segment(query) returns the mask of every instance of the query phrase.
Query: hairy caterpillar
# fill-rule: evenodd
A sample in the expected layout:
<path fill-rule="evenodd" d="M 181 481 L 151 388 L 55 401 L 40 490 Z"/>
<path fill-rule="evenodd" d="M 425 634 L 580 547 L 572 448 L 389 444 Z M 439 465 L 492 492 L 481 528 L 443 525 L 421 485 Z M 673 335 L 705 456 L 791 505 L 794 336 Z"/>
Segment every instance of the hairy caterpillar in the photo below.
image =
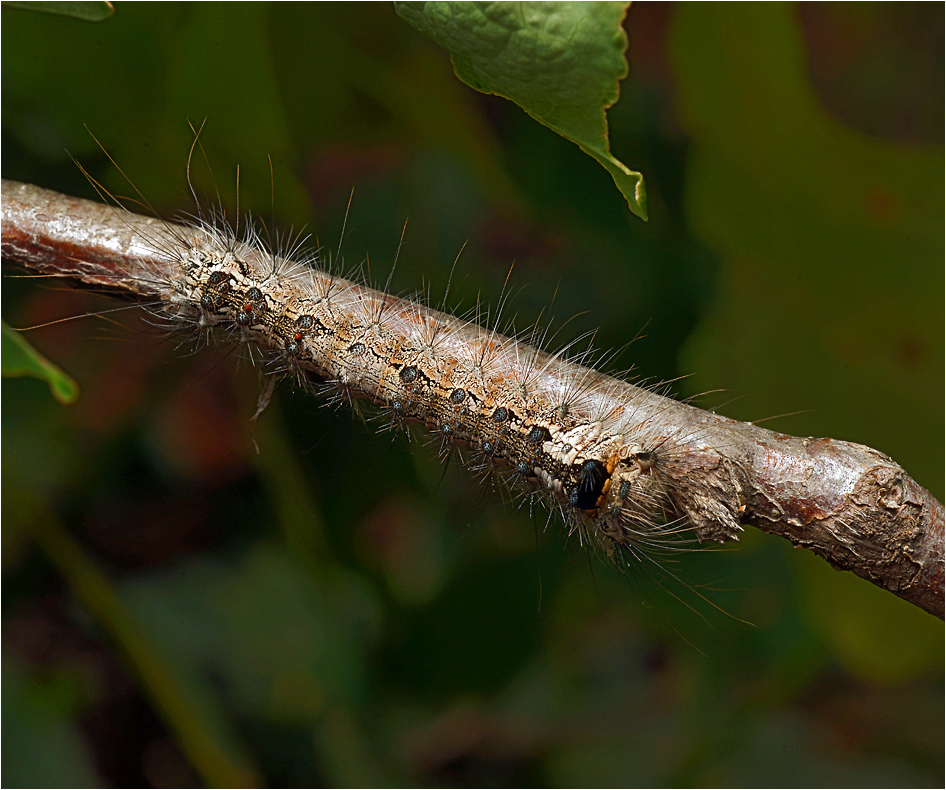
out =
<path fill-rule="evenodd" d="M 455 318 L 417 301 L 401 299 L 318 267 L 326 263 L 315 256 L 292 259 L 279 250 L 268 249 L 252 219 L 230 226 L 222 209 L 203 209 L 192 189 L 198 209 L 189 226 L 157 221 L 147 223 L 120 208 L 116 218 L 129 234 L 133 254 L 147 262 L 133 289 L 152 299 L 147 308 L 155 318 L 172 329 L 195 335 L 199 345 L 213 333 L 244 348 L 252 344 L 264 350 L 263 370 L 270 376 L 257 413 L 265 406 L 276 382 L 287 375 L 309 390 L 315 381 L 343 401 L 367 400 L 377 407 L 384 427 L 403 428 L 413 422 L 424 426 L 437 437 L 442 455 L 461 447 L 471 452 L 473 469 L 498 473 L 504 481 L 549 498 L 569 526 L 584 538 L 624 547 L 634 554 L 677 532 L 676 505 L 664 481 L 689 443 L 699 447 L 698 430 L 682 436 L 680 425 L 663 417 L 670 401 L 581 365 L 592 352 L 547 352 L 497 331 L 498 316 L 487 325 Z"/>
<path fill-rule="evenodd" d="M 188 226 L 148 219 L 5 181 L 4 255 L 34 268 L 147 300 L 157 318 L 202 337 L 220 331 L 239 348 L 261 348 L 271 377 L 259 404 L 264 407 L 277 376 L 290 375 L 306 387 L 315 380 L 332 389 L 341 401 L 371 401 L 391 428 L 416 422 L 434 433 L 445 456 L 462 447 L 473 454 L 475 468 L 495 471 L 530 494 L 543 494 L 563 516 L 572 531 L 638 557 L 686 528 L 700 541 L 734 541 L 747 523 L 781 534 L 826 558 L 940 614 L 941 610 L 941 506 L 889 459 L 870 448 L 833 440 L 790 437 L 709 413 L 583 366 L 582 354 L 549 353 L 499 333 L 496 327 L 455 318 L 417 302 L 401 299 L 266 249 L 251 221 L 241 231 L 222 222 L 222 210 L 200 210 Z M 72 244 L 77 232 L 89 248 L 48 265 L 44 251 Z M 909 537 L 886 525 L 906 523 Z"/>
<path fill-rule="evenodd" d="M 242 353 L 237 343 L 191 355 L 192 334 L 164 341 L 158 334 L 140 332 L 140 306 L 112 330 L 101 319 L 50 328 L 28 337 L 54 361 L 81 378 L 83 397 L 78 408 L 49 410 L 51 431 L 30 434 L 31 445 L 42 451 L 41 482 L 50 477 L 65 440 L 85 454 L 90 469 L 79 492 L 67 476 L 55 491 L 58 512 L 89 553 L 126 589 L 165 575 L 169 582 L 154 592 L 170 598 L 180 585 L 183 611 L 196 608 L 193 567 L 205 562 L 234 568 L 234 586 L 246 587 L 243 556 L 282 539 L 281 512 L 261 496 L 264 479 L 257 469 L 281 457 L 267 430 L 271 425 L 288 426 L 294 460 L 314 494 L 338 567 L 360 574 L 384 597 L 384 640 L 373 645 L 370 691 L 356 711 L 367 723 L 390 723 L 372 732 L 368 753 L 382 754 L 386 743 L 418 742 L 400 715 L 406 701 L 427 719 L 429 765 L 447 765 L 450 773 L 418 769 L 403 747 L 393 759 L 410 768 L 394 774 L 390 784 L 518 783 L 629 785 L 707 781 L 770 783 L 785 768 L 813 766 L 811 782 L 823 782 L 825 742 L 836 766 L 851 766 L 852 753 L 845 745 L 859 743 L 876 777 L 878 758 L 903 762 L 891 754 L 891 732 L 906 732 L 910 754 L 928 766 L 942 761 L 920 732 L 938 731 L 942 716 L 921 718 L 927 706 L 913 702 L 942 696 L 938 677 L 898 695 L 906 711 L 893 722 L 863 713 L 890 710 L 891 690 L 849 681 L 850 664 L 830 648 L 832 635 L 849 638 L 857 623 L 881 626 L 879 638 L 864 641 L 866 653 L 883 660 L 914 640 L 901 623 L 911 609 L 891 597 L 889 611 L 864 604 L 859 618 L 848 616 L 864 585 L 787 544 L 747 529 L 755 542 L 727 551 L 682 557 L 676 570 L 683 579 L 716 581 L 741 592 L 709 596 L 759 629 L 718 622 L 707 640 L 683 624 L 681 631 L 719 661 L 710 663 L 684 650 L 668 654 L 667 621 L 681 629 L 667 594 L 650 597 L 658 613 L 638 607 L 634 589 L 621 589 L 626 579 L 594 564 L 595 584 L 585 570 L 587 552 L 564 550 L 557 516 L 547 534 L 534 541 L 526 507 L 503 509 L 497 495 L 478 497 L 480 485 L 454 463 L 440 482 L 434 450 L 442 441 L 425 430 L 426 448 L 349 417 L 350 410 L 323 408 L 285 383 L 257 428 L 258 457 L 245 435 L 257 392 L 257 369 L 236 359 Z M 705 400 L 706 405 L 742 396 L 743 401 L 719 410 L 742 419 L 812 409 L 813 414 L 771 426 L 798 433 L 837 436 L 879 447 L 903 463 L 921 482 L 942 479 L 939 456 L 924 469 L 913 448 L 928 439 L 920 398 L 940 394 L 942 376 L 912 377 L 909 370 L 895 365 L 883 379 L 855 364 L 862 349 L 849 336 L 865 337 L 876 346 L 914 326 L 888 311 L 890 291 L 904 281 L 904 266 L 926 261 L 906 237 L 896 252 L 882 255 L 896 265 L 879 289 L 876 281 L 862 279 L 856 251 L 849 259 L 848 283 L 875 303 L 876 311 L 851 313 L 843 296 L 808 299 L 830 284 L 821 276 L 801 281 L 807 291 L 776 290 L 786 280 L 740 278 L 740 297 L 773 307 L 781 299 L 810 321 L 811 334 L 796 333 L 787 321 L 783 335 L 759 333 L 762 343 L 733 343 L 731 365 L 691 353 L 677 357 L 682 337 L 690 336 L 698 316 L 706 314 L 712 293 L 707 287 L 688 305 L 682 288 L 656 298 L 652 271 L 662 264 L 664 280 L 686 283 L 703 267 L 712 284 L 732 248 L 710 245 L 705 227 L 697 231 L 690 209 L 680 195 L 695 173 L 689 167 L 713 129 L 680 122 L 693 103 L 648 96 L 647 71 L 636 58 L 647 49 L 630 47 L 632 78 L 623 84 L 626 124 L 612 115 L 614 149 L 629 151 L 669 202 L 669 222 L 603 234 L 600 222 L 591 225 L 597 241 L 578 225 L 578 218 L 606 213 L 611 185 L 596 181 L 558 146 L 520 133 L 512 143 L 508 132 L 520 132 L 511 112 L 470 102 L 489 125 L 497 158 L 543 219 L 540 253 L 524 261 L 522 246 L 495 249 L 495 266 L 471 267 L 490 222 L 506 208 L 495 201 L 487 212 L 480 204 L 456 198 L 441 186 L 447 181 L 461 184 L 483 160 L 468 156 L 460 165 L 430 151 L 449 147 L 456 130 L 476 129 L 475 124 L 450 116 L 438 126 L 396 112 L 421 105 L 409 97 L 423 95 L 441 116 L 446 103 L 427 77 L 451 77 L 448 63 L 406 57 L 392 12 L 364 13 L 364 8 L 351 9 L 350 25 L 325 19 L 320 10 L 308 25 L 301 19 L 310 9 L 324 8 L 337 17 L 346 6 L 120 6 L 115 23 L 148 13 L 137 38 L 133 29 L 83 26 L 55 37 L 47 27 L 23 30 L 12 18 L 17 12 L 6 8 L 7 137 L 22 140 L 13 155 L 5 148 L 4 176 L 94 199 L 66 161 L 63 179 L 48 173 L 67 147 L 91 165 L 96 164 L 77 139 L 82 122 L 107 131 L 109 145 L 122 145 L 119 158 L 164 216 L 186 203 L 179 193 L 187 142 L 170 134 L 187 114 L 211 113 L 214 127 L 225 123 L 224 161 L 252 165 L 266 183 L 261 153 L 277 157 L 277 186 L 288 179 L 279 172 L 279 159 L 288 160 L 313 197 L 311 210 L 293 212 L 291 201 L 278 193 L 276 203 L 296 226 L 311 220 L 334 251 L 346 197 L 356 187 L 348 260 L 369 249 L 375 282 L 384 282 L 388 264 L 378 265 L 382 254 L 392 252 L 405 214 L 411 221 L 406 251 L 402 254 L 394 290 L 418 288 L 433 277 L 438 307 L 448 267 L 466 237 L 472 239 L 452 288 L 450 301 L 469 308 L 479 288 L 495 306 L 507 267 L 516 261 L 515 281 L 530 287 L 516 300 L 525 327 L 561 281 L 556 313 L 599 312 L 572 323 L 583 328 L 604 326 L 595 344 L 619 347 L 653 316 L 645 342 L 635 344 L 632 356 L 644 375 L 669 380 L 680 373 L 699 373 L 700 383 L 684 382 L 673 389 L 687 391 L 729 387 L 730 393 Z M 716 105 L 732 125 L 736 157 L 752 180 L 776 180 L 760 163 L 759 153 L 783 160 L 800 174 L 815 202 L 809 213 L 785 211 L 784 191 L 742 192 L 785 233 L 778 238 L 792 254 L 805 254 L 792 243 L 807 239 L 808 251 L 830 233 L 837 239 L 839 251 L 859 249 L 837 227 L 816 196 L 835 196 L 833 168 L 805 167 L 806 159 L 785 157 L 782 145 L 758 123 L 768 105 L 739 93 L 732 112 L 719 98 L 731 91 L 704 57 L 693 58 L 712 90 L 690 91 Z M 756 41 L 758 53 L 772 53 L 771 38 L 758 38 L 770 29 L 744 10 L 719 19 L 718 27 L 706 25 L 716 10 L 703 13 L 698 36 L 732 63 L 733 70 L 764 96 L 778 83 L 741 56 Z M 7 312 L 18 327 L 112 306 L 91 296 L 57 291 L 56 281 L 5 279 L 8 301 L 17 289 L 27 299 Z M 269 626 L 278 622 L 296 625 L 283 598 L 269 608 L 238 608 L 236 617 L 265 611 L 264 648 L 282 658 L 280 663 L 256 662 L 283 696 L 268 693 L 254 720 L 273 716 L 272 701 L 331 686 L 335 676 L 309 686 L 284 684 L 286 666 L 303 663 L 275 639 Z M 182 430 L 159 432 L 167 426 L 208 434 L 218 453 L 241 452 L 239 477 L 215 474 L 189 464 L 188 449 L 171 454 Z M 65 618 L 90 631 L 87 619 L 53 572 L 36 597 L 59 602 Z M 381 551 L 429 576 L 410 598 L 377 559 Z M 203 531 L 173 554 L 154 537 L 170 511 L 183 529 L 194 523 Z M 375 108 L 381 90 L 346 104 L 333 100 L 353 73 L 370 91 L 381 80 L 402 90 Z M 630 28 L 651 51 L 667 42 L 666 29 L 644 24 L 656 7 L 635 7 Z M 785 743 L 786 730 L 777 720 L 810 733 L 814 752 L 790 748 L 791 756 L 777 765 L 770 758 Z M 408 523 L 413 534 L 440 540 L 441 570 L 426 571 L 424 544 L 395 543 Z M 220 653 L 235 660 L 248 654 L 243 642 L 220 636 L 213 619 L 197 620 L 196 629 L 218 637 Z M 211 691 L 225 700 L 239 699 L 240 689 L 219 669 L 221 661 L 205 670 Z M 119 418 L 92 422 L 90 410 L 104 388 L 125 399 L 118 405 Z M 384 781 L 324 779 L 293 753 L 300 784 L 379 785 Z M 846 343 L 841 363 L 852 367 L 825 371 L 815 337 Z M 335 191 L 318 164 L 357 148 Z M 511 668 L 463 715 L 477 691 L 476 674 L 504 663 Z M 17 401 L 17 389 L 34 393 L 41 406 L 49 398 L 39 385 L 5 381 L 8 419 Z M 548 703 L 523 720 L 516 693 L 522 693 L 521 676 L 533 682 L 525 689 Z M 355 69 L 331 44 L 351 41 L 373 60 Z M 414 654 L 391 671 L 391 650 L 413 633 Z M 130 562 L 100 538 L 104 525 L 141 561 Z M 915 216 L 931 192 L 916 188 L 914 200 L 900 200 L 901 216 Z M 250 180 L 242 187 L 247 204 L 268 209 L 268 182 L 253 199 Z M 799 676 L 797 657 L 820 657 L 821 674 Z M 262 579 L 241 601 L 249 603 L 283 579 Z M 127 154 L 130 140 L 143 147 L 150 163 L 143 169 Z M 719 762 L 729 763 L 737 739 L 743 766 L 753 766 L 738 774 Z M 23 149 L 40 154 L 34 169 L 15 167 Z M 419 191 L 411 195 L 383 173 L 404 174 Z M 720 214 L 742 216 L 727 193 L 720 197 Z M 779 400 L 765 400 L 764 384 L 785 382 Z M 132 731 L 141 726 L 142 715 L 119 719 L 116 729 Z M 847 397 L 862 423 L 837 418 Z M 846 327 L 825 320 L 832 306 L 845 309 Z M 382 205 L 373 196 L 371 178 L 395 198 Z M 288 157 L 277 136 L 288 121 L 292 147 Z M 536 613 L 536 558 L 544 587 L 541 609 Z M 434 221 L 425 221 L 425 200 L 444 206 Z M 794 117 L 794 107 L 775 92 L 769 102 Z M 167 631 L 154 629 L 156 642 L 173 643 L 175 621 Z M 275 89 L 266 57 L 274 58 L 277 77 L 290 79 Z M 538 645 L 522 659 L 507 643 Z M 58 411 L 81 429 L 62 430 L 54 412 Z M 18 107 L 40 123 L 15 125 Z M 284 774 L 266 770 L 266 784 L 285 784 Z M 693 726 L 694 706 L 708 715 L 706 726 Z M 670 161 L 651 152 L 665 151 L 668 139 L 678 156 Z M 608 775 L 595 768 L 606 761 L 624 768 Z M 245 30 L 263 39 L 264 46 L 246 46 Z M 795 123 L 770 124 L 797 139 Z M 836 37 L 824 39 L 820 50 L 836 54 Z M 250 754 L 266 754 L 262 739 L 253 738 Z M 319 634 L 319 621 L 302 623 L 300 631 Z M 288 539 L 277 547 L 304 561 Z M 358 654 L 345 649 L 344 665 L 358 665 Z M 720 171 L 713 182 L 725 186 L 733 170 Z M 120 741 L 112 747 L 133 759 L 135 752 Z M 190 480 L 196 490 L 191 501 L 180 494 Z M 202 31 L 187 23 L 197 14 L 206 20 Z M 925 313 L 926 302 L 910 300 L 910 310 Z M 141 784 L 144 780 L 109 778 L 111 784 Z M 687 84 L 667 79 L 667 95 Z M 845 773 L 851 784 L 865 781 L 861 772 Z M 482 606 L 481 618 L 456 601 Z M 535 201 L 535 194 L 559 195 L 558 201 Z M 437 618 L 444 623 L 431 639 L 430 621 Z M 484 762 L 493 768 L 487 780 L 477 770 Z M 568 245 L 550 245 L 545 239 L 570 238 Z M 441 693 L 438 678 L 457 680 Z M 895 381 L 897 390 L 875 386 L 880 381 Z M 471 745 L 465 734 L 488 732 Z M 547 766 L 571 763 L 570 774 Z M 416 668 L 413 684 L 400 667 Z M 829 584 L 849 595 L 824 594 Z M 898 118 L 884 108 L 872 117 Z M 103 455 L 117 459 L 101 472 Z M 4 426 L 9 449 L 16 433 Z M 844 206 L 859 206 L 845 190 Z M 737 365 L 757 372 L 740 378 Z M 889 781 L 920 783 L 915 775 Z M 368 222 L 384 230 L 373 239 Z M 439 139 L 421 132 L 428 128 L 441 131 Z M 939 346 L 920 343 L 934 357 Z M 556 264 L 570 254 L 571 269 Z M 80 358 L 57 352 L 77 348 Z M 234 406 L 234 391 L 248 399 Z M 876 180 L 891 183 L 885 169 Z"/>

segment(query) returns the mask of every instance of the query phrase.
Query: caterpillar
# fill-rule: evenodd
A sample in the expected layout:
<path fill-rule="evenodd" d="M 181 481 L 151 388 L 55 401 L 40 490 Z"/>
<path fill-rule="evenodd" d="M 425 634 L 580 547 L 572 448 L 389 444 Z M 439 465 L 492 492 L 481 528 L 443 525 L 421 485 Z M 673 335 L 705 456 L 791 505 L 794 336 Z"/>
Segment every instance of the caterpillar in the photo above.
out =
<path fill-rule="evenodd" d="M 679 456 L 700 444 L 698 429 L 682 436 L 679 423 L 666 419 L 667 400 L 650 391 L 604 375 L 584 365 L 592 350 L 573 352 L 570 346 L 551 353 L 498 331 L 499 317 L 487 323 L 480 314 L 468 322 L 427 306 L 423 301 L 400 298 L 333 272 L 316 253 L 295 257 L 268 247 L 252 218 L 230 225 L 221 207 L 204 208 L 191 187 L 197 209 L 188 225 L 139 218 L 119 206 L 112 216 L 142 266 L 125 285 L 146 301 L 154 319 L 175 332 L 194 335 L 199 346 L 215 335 L 244 349 L 254 347 L 264 350 L 263 369 L 269 377 L 256 414 L 263 410 L 277 382 L 288 376 L 304 389 L 330 391 L 335 399 L 350 404 L 371 403 L 383 428 L 405 429 L 415 423 L 436 436 L 443 456 L 463 450 L 474 469 L 548 501 L 580 539 L 636 554 L 678 533 L 677 502 L 687 499 L 684 487 L 670 485 Z"/>
<path fill-rule="evenodd" d="M 890 744 L 869 754 L 870 769 L 889 769 L 906 737 L 913 754 L 930 755 L 920 718 L 941 688 L 866 671 L 849 649 L 856 640 L 881 669 L 916 645 L 909 605 L 871 598 L 863 581 L 835 572 L 779 537 L 831 546 L 840 565 L 861 557 L 888 586 L 908 589 L 915 573 L 916 504 L 909 479 L 883 458 L 817 439 L 807 443 L 759 432 L 756 452 L 740 426 L 705 417 L 704 440 L 746 472 L 742 541 L 728 550 L 688 554 L 668 567 L 687 581 L 710 580 L 739 592 L 706 595 L 759 628 L 720 624 L 702 641 L 662 591 L 640 607 L 633 574 L 611 571 L 562 534 L 561 517 L 578 518 L 569 504 L 555 502 L 546 535 L 534 536 L 545 524 L 542 489 L 440 434 L 372 407 L 364 427 L 339 386 L 312 378 L 276 350 L 257 351 L 236 325 L 170 321 L 152 291 L 129 306 L 59 289 L 70 281 L 127 295 L 114 250 L 105 260 L 45 265 L 46 279 L 5 279 L 7 319 L 19 327 L 119 306 L 122 327 L 87 318 L 25 336 L 81 383 L 79 407 L 59 410 L 37 382 L 5 381 L 5 493 L 12 494 L 22 465 L 34 470 L 35 488 L 124 594 L 149 589 L 152 612 L 177 611 L 178 618 L 139 619 L 157 646 L 176 646 L 220 715 L 247 736 L 230 751 L 261 767 L 247 779 L 205 772 L 197 750 L 216 725 L 184 712 L 179 743 L 202 777 L 180 778 L 182 758 L 142 704 L 120 707 L 107 691 L 122 674 L 114 659 L 95 661 L 93 726 L 104 706 L 115 737 L 94 740 L 99 764 L 142 762 L 154 772 L 104 776 L 113 784 L 471 784 L 686 783 L 707 775 L 754 783 L 794 765 L 841 766 L 857 782 L 848 743 Z M 857 141 L 852 169 L 839 146 L 812 160 L 785 62 L 816 76 L 846 25 L 784 7 L 773 16 L 633 7 L 624 97 L 609 115 L 612 146 L 647 175 L 653 222 L 633 228 L 610 205 L 621 202 L 550 133 L 456 84 L 442 54 L 411 48 L 393 13 L 332 4 L 327 17 L 296 4 L 169 7 L 131 4 L 105 25 L 19 25 L 8 7 L 4 177 L 95 199 L 61 151 L 68 147 L 100 178 L 99 164 L 80 140 L 83 120 L 118 141 L 123 167 L 143 148 L 148 162 L 128 169 L 163 217 L 181 205 L 183 116 L 197 112 L 225 125 L 224 158 L 250 165 L 261 152 L 289 165 L 309 194 L 306 210 L 276 191 L 279 212 L 298 227 L 311 220 L 334 252 L 348 189 L 356 187 L 346 255 L 371 250 L 373 283 L 382 284 L 401 221 L 410 212 L 409 236 L 393 282 L 396 293 L 442 281 L 465 236 L 472 239 L 452 283 L 450 305 L 496 304 L 508 265 L 528 290 L 514 302 L 527 327 L 561 277 L 556 313 L 598 312 L 571 323 L 602 328 L 595 345 L 620 348 L 653 315 L 645 338 L 618 361 L 659 380 L 697 372 L 700 384 L 667 385 L 681 392 L 725 386 L 744 403 L 717 409 L 743 419 L 814 407 L 819 415 L 767 427 L 872 443 L 931 486 L 940 465 L 923 461 L 926 403 L 937 399 L 939 378 L 897 364 L 856 368 L 898 332 L 917 354 L 936 357 L 937 343 L 909 341 L 931 303 L 898 286 L 932 276 L 916 225 L 931 192 L 896 150 L 897 180 Z M 7 497 L 9 658 L 30 660 L 30 675 L 64 698 L 57 667 L 77 635 L 110 657 L 118 646 L 47 558 L 9 548 L 17 512 Z M 524 225 L 495 191 L 481 189 L 491 170 L 501 169 L 541 218 L 541 253 L 523 261 L 522 244 L 493 247 L 494 268 L 470 266 L 477 248 Z M 326 607 L 365 641 L 337 643 L 333 667 L 318 660 L 335 633 L 306 595 L 339 577 L 356 577 L 381 604 L 372 621 L 335 594 Z M 730 356 L 691 352 L 676 371 L 677 348 L 701 317 L 703 329 L 750 326 L 755 344 L 733 338 Z M 858 212 L 858 190 L 881 186 L 877 222 L 890 222 L 890 247 L 868 232 L 857 245 L 838 220 Z M 74 200 L 42 200 L 47 217 L 88 219 L 86 240 L 110 238 Z M 652 567 L 641 535 L 624 544 L 597 538 L 631 569 Z M 9 230 L 28 194 L 4 191 L 4 255 L 28 245 Z M 302 471 L 294 528 L 266 474 L 282 474 L 286 491 Z M 668 652 L 669 622 L 718 661 Z M 907 707 L 893 729 L 865 712 L 865 701 L 896 702 Z M 51 618 L 51 661 L 35 667 L 30 635 Z M 511 477 L 519 508 L 505 507 L 478 477 Z M 645 531 L 650 541 L 670 539 L 691 522 L 674 512 Z M 279 389 L 248 440 L 259 378 Z M 512 308 L 461 313 L 506 335 Z M 836 504 L 852 492 L 858 502 L 883 501 L 877 520 Z M 247 178 L 240 203 L 268 209 L 268 183 L 256 192 Z M 194 579 L 208 567 L 225 571 L 227 595 Z M 809 33 L 790 61 L 780 51 L 801 20 Z M 693 188 L 700 188 L 723 228 L 694 213 Z M 800 747 L 790 765 L 772 763 L 787 733 Z M 17 430 L 15 406 L 33 395 L 35 420 Z M 724 228 L 744 228 L 757 245 L 749 262 L 734 236 Z M 735 284 L 734 309 L 708 314 L 714 280 L 718 304 Z M 886 575 L 873 536 L 908 573 Z M 902 114 L 881 99 L 867 114 L 897 124 Z M 109 389 L 123 401 L 109 418 L 97 418 Z M 606 367 L 574 344 L 566 356 L 587 366 Z M 886 475 L 883 486 L 854 488 L 872 468 Z M 860 45 L 884 60 L 883 41 L 858 36 Z M 754 322 L 768 305 L 781 336 Z M 478 139 L 495 155 L 491 162 L 462 145 Z M 252 575 L 254 557 L 287 556 Z M 328 555 L 299 540 L 328 535 Z M 231 466 L 196 459 L 198 443 Z M 890 264 L 871 278 L 870 249 Z M 65 750 L 58 748 L 31 762 L 42 770 Z M 758 394 L 785 381 L 778 403 Z M 899 28 L 880 19 L 873 27 L 896 37 Z M 58 244 L 47 221 L 31 228 Z M 184 330 L 165 339 L 150 323 Z M 290 584 L 297 565 L 313 584 Z M 453 458 L 440 480 L 439 449 Z M 810 253 L 828 247 L 837 267 Z M 291 456 L 273 437 L 289 433 Z M 425 201 L 442 207 L 428 223 Z M 404 573 L 421 580 L 405 594 Z M 209 592 L 222 617 L 202 605 Z M 681 478 L 690 459 L 674 457 Z M 174 519 L 172 542 L 161 525 Z"/>
<path fill-rule="evenodd" d="M 373 404 L 386 428 L 420 425 L 433 435 L 443 454 L 468 453 L 473 468 L 494 474 L 531 497 L 541 497 L 561 514 L 570 532 L 605 548 L 609 554 L 640 559 L 688 529 L 699 543 L 735 541 L 747 524 L 776 533 L 941 615 L 941 506 L 889 458 L 867 447 L 837 440 L 793 437 L 723 417 L 586 367 L 588 352 L 546 351 L 503 333 L 478 310 L 471 322 L 317 267 L 320 258 L 290 258 L 265 245 L 253 221 L 231 229 L 218 209 L 199 209 L 187 224 L 173 223 L 4 181 L 3 257 L 23 266 L 144 301 L 158 320 L 203 339 L 220 334 L 241 349 L 259 348 L 269 378 L 256 413 L 264 407 L 278 379 L 289 376 L 306 388 L 329 389 L 339 402 Z"/>

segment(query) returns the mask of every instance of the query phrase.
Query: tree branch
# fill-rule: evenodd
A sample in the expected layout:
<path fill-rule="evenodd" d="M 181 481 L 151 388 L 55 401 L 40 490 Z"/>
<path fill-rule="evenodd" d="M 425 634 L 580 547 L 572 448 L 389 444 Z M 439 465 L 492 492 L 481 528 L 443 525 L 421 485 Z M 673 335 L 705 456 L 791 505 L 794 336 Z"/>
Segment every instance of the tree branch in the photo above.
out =
<path fill-rule="evenodd" d="M 944 617 L 944 513 L 942 504 L 888 457 L 866 446 L 830 439 L 796 438 L 716 415 L 596 373 L 585 373 L 590 391 L 632 406 L 668 436 L 694 436 L 666 470 L 668 515 L 687 520 L 700 540 L 736 540 L 743 524 L 750 524 L 819 554 L 837 569 L 850 571 L 937 616 Z M 2 181 L 2 260 L 32 272 L 54 275 L 77 285 L 99 289 L 121 298 L 147 301 L 168 300 L 166 282 L 162 288 L 153 275 L 168 263 L 160 257 L 160 239 L 182 238 L 197 231 L 15 182 Z M 464 323 L 431 310 L 430 314 L 460 333 Z M 340 281 L 352 293 L 379 297 L 369 289 Z M 325 368 L 301 359 L 298 364 L 325 378 Z M 564 362 L 561 367 L 575 380 L 577 367 Z M 401 301 L 386 295 L 383 302 L 397 308 Z M 264 346 L 267 339 L 254 336 Z"/>

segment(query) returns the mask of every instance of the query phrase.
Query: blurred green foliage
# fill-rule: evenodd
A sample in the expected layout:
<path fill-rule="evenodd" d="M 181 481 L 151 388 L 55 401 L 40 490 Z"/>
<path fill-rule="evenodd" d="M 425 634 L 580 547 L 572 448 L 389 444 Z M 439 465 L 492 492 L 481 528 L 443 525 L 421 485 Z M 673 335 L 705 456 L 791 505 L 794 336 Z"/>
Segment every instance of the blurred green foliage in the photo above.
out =
<path fill-rule="evenodd" d="M 164 341 L 135 309 L 31 331 L 28 340 L 81 383 L 79 403 L 62 408 L 30 377 L 3 381 L 4 747 L 3 784 L 187 785 L 241 781 L 277 785 L 663 785 L 924 786 L 941 782 L 943 755 L 943 627 L 935 618 L 774 538 L 751 532 L 733 548 L 658 558 L 693 590 L 648 565 L 620 572 L 560 535 L 560 526 L 450 465 L 445 474 L 427 440 L 397 438 L 285 387 L 254 427 L 249 421 L 259 388 L 257 371 L 230 352 Z M 581 151 L 501 99 L 479 95 L 454 78 L 447 55 L 380 4 L 125 4 L 100 24 L 3 8 L 3 176 L 94 198 L 66 151 L 118 194 L 132 193 L 86 127 L 162 214 L 188 209 L 184 162 L 197 124 L 213 173 L 198 158 L 194 181 L 233 208 L 238 163 L 241 207 L 308 230 L 312 242 L 334 251 L 354 186 L 343 257 L 385 280 L 405 216 L 411 216 L 393 287 L 426 290 L 439 305 L 456 253 L 467 239 L 448 297 L 456 310 L 498 301 L 510 262 L 519 327 L 548 310 L 569 321 L 551 342 L 564 342 L 598 325 L 595 345 L 615 349 L 646 333 L 612 362 L 655 382 L 695 373 L 672 387 L 683 395 L 720 386 L 744 398 L 719 408 L 741 419 L 800 411 L 766 425 L 801 435 L 830 435 L 877 446 L 943 496 L 942 12 L 936 6 L 634 6 L 627 17 L 631 74 L 609 116 L 612 149 L 647 175 L 651 222 L 637 222 L 607 175 Z M 2 289 L 4 319 L 20 327 L 115 306 L 96 297 L 10 278 Z M 717 393 L 698 402 L 713 408 L 733 396 Z"/>
<path fill-rule="evenodd" d="M 14 331 L 6 323 L 0 322 L 0 331 L 2 331 L 2 375 L 11 377 L 27 375 L 35 377 L 48 383 L 50 391 L 57 400 L 65 404 L 74 403 L 79 394 L 75 381 L 65 374 L 30 346 L 23 338 L 22 334 Z"/>

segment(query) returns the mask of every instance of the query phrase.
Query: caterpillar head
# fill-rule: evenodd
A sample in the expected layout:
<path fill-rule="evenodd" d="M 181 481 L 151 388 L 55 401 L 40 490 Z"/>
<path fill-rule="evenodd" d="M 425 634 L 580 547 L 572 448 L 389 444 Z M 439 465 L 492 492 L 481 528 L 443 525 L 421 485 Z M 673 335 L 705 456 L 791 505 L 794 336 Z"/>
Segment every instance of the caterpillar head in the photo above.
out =
<path fill-rule="evenodd" d="M 632 540 L 638 533 L 640 527 L 656 525 L 662 519 L 664 498 L 658 478 L 659 464 L 655 453 L 632 447 L 614 455 L 606 461 L 588 460 L 581 464 L 577 482 L 569 493 L 569 502 L 579 513 L 582 519 L 593 523 L 595 533 L 609 537 L 618 544 Z"/>

